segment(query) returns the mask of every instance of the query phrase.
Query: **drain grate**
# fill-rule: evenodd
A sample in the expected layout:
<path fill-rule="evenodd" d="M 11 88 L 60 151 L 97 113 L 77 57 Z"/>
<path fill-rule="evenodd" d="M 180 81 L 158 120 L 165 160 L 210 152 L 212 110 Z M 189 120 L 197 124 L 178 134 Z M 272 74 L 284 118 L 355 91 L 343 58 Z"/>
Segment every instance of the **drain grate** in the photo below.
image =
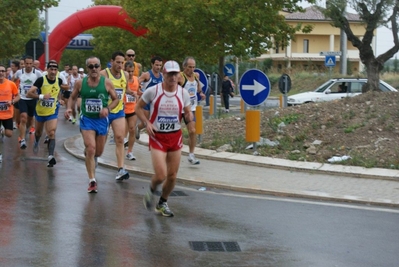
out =
<path fill-rule="evenodd" d="M 200 251 L 221 252 L 240 252 L 241 250 L 237 242 L 218 242 L 212 241 L 214 242 L 194 241 L 190 241 L 189 243 L 192 250 L 196 251 Z"/>
<path fill-rule="evenodd" d="M 182 191 L 172 191 L 170 195 L 171 196 L 188 196 L 187 194 Z M 161 196 L 161 192 L 159 191 L 155 191 L 155 193 L 154 194 L 158 196 Z"/>

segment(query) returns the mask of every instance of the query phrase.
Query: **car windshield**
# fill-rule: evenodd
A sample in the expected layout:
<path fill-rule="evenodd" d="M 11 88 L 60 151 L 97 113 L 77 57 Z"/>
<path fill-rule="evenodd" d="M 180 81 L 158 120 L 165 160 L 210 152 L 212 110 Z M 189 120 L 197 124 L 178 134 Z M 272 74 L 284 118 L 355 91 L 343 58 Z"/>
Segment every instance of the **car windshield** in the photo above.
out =
<path fill-rule="evenodd" d="M 334 83 L 334 80 L 330 80 L 326 82 L 316 89 L 315 92 L 319 92 L 321 93 L 325 91 L 330 85 Z"/>

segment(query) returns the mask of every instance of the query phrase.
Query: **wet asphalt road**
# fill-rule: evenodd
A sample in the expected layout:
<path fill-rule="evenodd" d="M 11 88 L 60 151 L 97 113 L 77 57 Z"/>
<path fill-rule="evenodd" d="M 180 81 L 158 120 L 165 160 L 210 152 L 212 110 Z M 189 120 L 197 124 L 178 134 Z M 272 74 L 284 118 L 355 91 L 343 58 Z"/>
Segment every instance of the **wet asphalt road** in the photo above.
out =
<path fill-rule="evenodd" d="M 37 157 L 32 152 L 33 137 L 29 137 L 28 148 L 25 152 L 18 149 L 16 136 L 2 143 L 3 161 L 0 171 L 0 266 L 396 266 L 399 261 L 399 234 L 397 230 L 399 215 L 398 209 L 389 209 L 268 197 L 263 195 L 241 194 L 210 188 L 206 191 L 198 191 L 198 187 L 178 185 L 174 192 L 186 195 L 170 197 L 169 204 L 176 216 L 172 218 L 165 218 L 143 209 L 142 196 L 148 185 L 148 178 L 132 174 L 132 179 L 119 183 L 114 182 L 116 170 L 99 167 L 96 176 L 99 182 L 99 194 L 87 194 L 87 176 L 83 162 L 66 153 L 62 145 L 64 139 L 78 133 L 78 128 L 60 118 L 56 151 L 57 164 L 52 168 L 46 168 L 47 149 L 42 143 Z M 224 251 L 193 251 L 193 243 L 196 248 L 212 249 Z"/>

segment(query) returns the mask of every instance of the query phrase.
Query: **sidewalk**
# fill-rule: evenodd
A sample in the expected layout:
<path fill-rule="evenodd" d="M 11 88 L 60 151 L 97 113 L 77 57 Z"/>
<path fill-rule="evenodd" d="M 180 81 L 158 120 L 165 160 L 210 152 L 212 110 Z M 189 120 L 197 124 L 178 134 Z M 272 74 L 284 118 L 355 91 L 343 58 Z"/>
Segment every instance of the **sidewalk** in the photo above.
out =
<path fill-rule="evenodd" d="M 178 177 L 178 182 L 193 184 L 202 187 L 212 187 L 238 191 L 281 196 L 297 197 L 324 200 L 399 207 L 399 170 L 373 169 L 327 164 L 299 162 L 273 158 L 214 151 L 203 149 L 197 147 L 195 153 L 197 158 L 201 160 L 200 165 L 190 165 L 187 160 L 188 147 L 184 145 Z M 137 160 L 133 161 L 125 160 L 125 166 L 131 175 L 137 174 L 150 176 L 153 172 L 148 143 L 148 138 L 147 134 L 142 134 L 140 139 L 135 143 L 133 151 Z M 78 158 L 84 159 L 83 151 L 84 147 L 81 135 L 77 135 L 66 140 L 64 146 L 67 151 Z M 101 166 L 116 168 L 115 145 L 110 145 L 108 139 L 103 155 L 98 161 Z"/>

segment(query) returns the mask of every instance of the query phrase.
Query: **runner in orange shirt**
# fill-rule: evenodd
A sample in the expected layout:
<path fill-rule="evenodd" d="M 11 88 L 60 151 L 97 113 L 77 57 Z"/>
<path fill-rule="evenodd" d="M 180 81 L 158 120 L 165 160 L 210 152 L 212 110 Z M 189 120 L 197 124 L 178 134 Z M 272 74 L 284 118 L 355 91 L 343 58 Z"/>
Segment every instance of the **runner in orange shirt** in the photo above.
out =
<path fill-rule="evenodd" d="M 4 65 L 0 65 L 0 123 L 5 130 L 1 129 L 1 137 L 5 136 L 10 137 L 12 136 L 13 128 L 13 123 L 14 103 L 18 101 L 20 98 L 17 87 L 14 82 L 11 81 L 6 78 L 6 68 Z M 0 162 L 2 162 L 2 155 L 0 152 Z"/>
<path fill-rule="evenodd" d="M 133 93 L 132 95 L 126 94 L 124 100 L 124 106 L 126 122 L 127 122 L 126 129 L 126 137 L 129 132 L 129 136 L 127 142 L 128 151 L 125 157 L 130 160 L 134 160 L 136 159 L 132 152 L 135 139 L 135 130 L 137 122 L 137 117 L 135 111 L 137 100 L 138 95 L 139 87 L 138 77 L 134 76 L 134 69 L 135 67 L 132 61 L 127 61 L 125 64 L 125 71 L 127 71 L 129 75 L 128 82 L 128 87 Z"/>

